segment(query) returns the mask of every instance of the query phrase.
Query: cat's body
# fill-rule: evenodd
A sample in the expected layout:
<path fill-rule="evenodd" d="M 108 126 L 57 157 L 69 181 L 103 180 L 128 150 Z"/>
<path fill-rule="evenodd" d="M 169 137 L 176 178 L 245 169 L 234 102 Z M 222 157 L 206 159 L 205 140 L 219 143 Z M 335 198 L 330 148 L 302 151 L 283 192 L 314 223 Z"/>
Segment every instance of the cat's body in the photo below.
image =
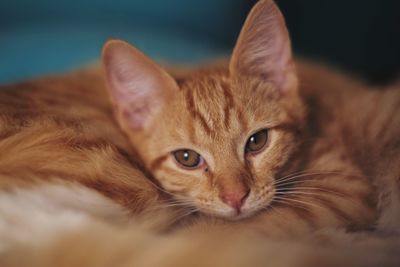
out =
<path fill-rule="evenodd" d="M 302 238 L 322 229 L 328 229 L 327 239 L 340 235 L 338 247 L 327 244 L 327 249 L 347 249 L 346 241 L 357 243 L 354 256 L 357 264 L 364 266 L 361 255 L 364 248 L 361 240 L 365 240 L 366 248 L 378 250 L 377 260 L 388 264 L 398 263 L 395 258 L 400 222 L 400 88 L 372 88 L 321 66 L 297 61 L 295 70 L 281 18 L 270 1 L 261 1 L 246 23 L 230 63 L 177 74 L 172 70 L 169 75 L 128 45 L 113 41 L 106 47 L 104 58 L 111 100 L 110 102 L 102 73 L 95 69 L 3 87 L 0 92 L 0 189 L 13 197 L 13 187 L 35 191 L 40 185 L 70 182 L 99 192 L 137 217 L 147 211 L 156 211 L 172 206 L 189 205 L 188 209 L 237 220 L 228 222 L 207 217 L 192 217 L 184 212 L 175 218 L 160 216 L 168 226 L 182 218 L 192 218 L 188 231 L 208 230 L 210 234 L 197 239 L 186 232 L 170 239 L 177 249 L 190 244 L 187 255 L 194 255 L 197 246 L 217 241 L 217 247 L 225 243 L 213 231 L 235 230 L 231 242 L 239 242 L 241 233 L 254 232 L 279 238 Z M 98 226 L 97 217 L 104 218 L 99 211 L 76 231 L 77 242 L 81 238 L 85 245 L 96 243 L 89 251 L 95 254 L 107 250 L 108 246 L 126 246 L 135 242 L 112 236 L 124 235 L 112 226 Z M 227 247 L 216 259 L 223 263 L 262 265 L 264 247 L 277 252 L 278 247 L 261 238 L 245 249 L 238 243 Z M 270 56 L 265 58 L 274 68 L 258 68 L 263 52 L 250 53 L 257 39 L 271 51 L 276 50 L 276 43 L 265 41 L 262 34 L 252 35 L 257 25 L 278 38 L 280 60 Z M 204 156 L 200 169 L 184 168 L 169 158 L 177 151 L 189 148 Z M 267 127 L 269 140 L 263 149 L 247 156 L 242 150 L 248 137 Z M 175 248 L 162 238 L 149 234 L 144 237 L 123 228 L 128 236 L 153 240 L 164 254 Z M 145 249 L 139 252 L 143 261 L 149 260 L 148 266 L 158 266 Z M 176 253 L 176 261 L 189 266 L 193 259 Z M 61 230 L 59 239 L 60 249 L 71 242 Z M 57 251 L 48 250 L 46 243 L 39 254 L 52 258 Z M 151 98 L 135 92 L 136 88 L 150 88 Z M 336 228 L 353 231 L 373 231 L 365 233 L 344 234 Z M 273 31 L 263 20 L 265 14 L 272 25 L 282 31 Z M 21 248 L 11 249 L 10 259 L 14 261 Z M 310 256 L 316 244 L 304 242 Z M 122 88 L 141 83 L 126 94 Z M 200 257 L 212 251 L 211 246 L 198 253 Z M 120 252 L 112 250 L 109 257 L 121 257 Z M 128 257 L 120 265 L 138 262 Z M 266 72 L 254 77 L 248 75 L 250 65 L 251 73 Z M 394 235 L 393 240 L 385 236 L 383 232 Z M 71 254 L 79 263 L 79 254 Z M 327 252 L 328 263 L 334 258 Z M 323 256 L 312 259 L 319 263 Z M 9 233 L 4 226 L 1 234 Z M 142 86 L 150 81 L 152 86 Z"/>
<path fill-rule="evenodd" d="M 400 174 L 400 152 L 399 148 L 400 134 L 400 87 L 377 88 L 369 87 L 364 83 L 356 81 L 327 69 L 307 64 L 299 68 L 299 75 L 303 77 L 303 84 L 302 91 L 309 104 L 309 108 L 319 112 L 311 112 L 312 125 L 321 125 L 317 131 L 317 138 L 322 138 L 321 143 L 328 151 L 337 153 L 327 153 L 327 157 L 337 155 L 335 162 L 345 161 L 357 167 L 360 171 L 374 187 L 372 191 L 374 196 L 370 200 L 375 201 L 381 226 L 390 226 L 392 230 L 399 228 L 399 199 L 400 185 L 399 180 Z M 325 161 L 322 165 L 327 166 L 330 164 Z M 317 153 L 316 158 L 320 157 Z"/>
<path fill-rule="evenodd" d="M 163 203 L 154 186 L 147 182 L 147 178 L 129 163 L 125 153 L 130 149 L 124 137 L 112 119 L 111 107 L 105 94 L 104 82 L 99 71 L 95 70 L 39 80 L 1 88 L 2 140 L 0 144 L 2 150 L 1 171 L 2 191 L 7 192 L 11 201 L 6 202 L 18 215 L 7 213 L 10 221 L 16 218 L 20 220 L 26 219 L 25 224 L 1 229 L 3 240 L 10 240 L 23 229 L 31 229 L 31 238 L 10 242 L 16 247 L 3 251 L 8 264 L 26 264 L 34 258 L 36 266 L 51 265 L 60 260 L 58 251 L 64 251 L 66 256 L 60 259 L 71 261 L 66 266 L 87 263 L 89 267 L 107 263 L 110 258 L 116 257 L 123 263 L 136 264 L 148 260 L 151 267 L 150 256 L 146 256 L 146 248 L 137 244 L 136 240 L 152 239 L 166 255 L 159 257 L 154 266 L 163 262 L 165 266 L 192 263 L 204 264 L 220 262 L 242 265 L 229 256 L 233 249 L 244 253 L 236 256 L 247 264 L 262 265 L 259 261 L 268 259 L 278 266 L 301 266 L 310 260 L 322 260 L 311 252 L 321 245 L 319 239 L 325 240 L 323 252 L 328 262 L 342 261 L 338 255 L 342 253 L 343 261 L 354 259 L 353 266 L 372 266 L 386 262 L 394 265 L 398 263 L 391 256 L 397 245 L 396 239 L 377 238 L 373 232 L 350 236 L 337 230 L 331 230 L 307 241 L 283 241 L 277 245 L 274 241 L 262 240 L 243 241 L 246 247 L 255 250 L 243 252 L 243 248 L 237 245 L 213 256 L 215 261 L 208 261 L 206 256 L 214 251 L 208 245 L 199 251 L 196 244 L 207 242 L 216 243 L 213 223 L 203 221 L 201 227 L 211 232 L 208 236 L 196 237 L 168 236 L 176 244 L 172 247 L 161 237 L 155 237 L 153 232 L 145 234 L 125 226 L 118 230 L 115 226 L 104 224 L 102 215 L 90 213 L 88 218 L 71 231 L 70 221 L 61 223 L 57 213 L 48 215 L 49 224 L 57 226 L 53 231 L 24 216 L 35 214 L 32 204 L 26 208 L 33 212 L 28 214 L 24 209 L 24 202 L 30 200 L 15 201 L 23 196 L 10 188 L 23 188 L 46 199 L 52 197 L 63 204 L 55 204 L 62 214 L 67 207 L 62 200 L 68 197 L 68 186 L 60 184 L 67 189 L 67 194 L 56 193 L 48 195 L 37 189 L 48 184 L 58 184 L 60 180 L 72 182 L 97 190 L 136 214 L 142 210 Z M 307 153 L 311 166 L 321 158 L 323 166 L 333 166 L 332 170 L 337 171 L 337 155 L 342 158 L 341 153 L 347 153 L 352 160 L 350 173 L 360 170 L 360 174 L 365 175 L 369 184 L 375 185 L 369 192 L 373 204 L 377 201 L 379 192 L 393 192 L 392 199 L 398 196 L 396 188 L 387 184 L 397 185 L 395 175 L 391 175 L 395 169 L 380 167 L 388 160 L 365 162 L 356 145 L 362 138 L 350 136 L 343 130 L 356 116 L 334 116 L 341 121 L 327 125 L 332 111 L 348 115 L 347 108 L 361 110 L 357 103 L 370 100 L 375 104 L 377 98 L 393 94 L 389 101 L 399 99 L 400 93 L 398 89 L 373 89 L 326 69 L 319 65 L 298 63 L 300 80 L 303 85 L 304 98 L 310 100 L 311 123 L 316 126 L 305 141 L 306 150 L 316 150 L 314 157 Z M 267 215 L 252 219 L 240 226 L 245 233 L 251 226 L 264 233 L 275 230 L 279 235 L 288 231 L 293 235 L 294 227 L 303 228 L 302 223 L 306 224 L 307 213 L 295 203 L 296 212 L 277 211 L 277 217 L 272 218 L 275 228 L 271 230 Z M 377 230 L 393 230 L 399 227 L 397 204 L 383 194 L 380 209 L 372 205 L 368 219 L 360 224 L 365 228 L 376 228 L 378 219 L 384 220 Z M 42 241 L 36 254 L 23 258 L 19 257 L 25 246 L 38 246 L 34 232 L 51 234 L 57 245 Z M 87 214 L 86 208 L 93 209 L 93 201 L 78 200 L 78 215 Z M 382 157 L 396 151 L 381 150 L 373 143 L 366 143 L 366 147 L 373 149 L 370 153 L 379 153 Z M 338 107 L 337 100 L 355 94 L 355 101 L 347 106 L 345 101 Z M 187 248 L 186 256 L 168 256 L 171 250 Z M 277 251 L 293 252 L 293 260 L 285 260 Z M 85 249 L 93 259 L 82 260 L 79 251 Z M 364 249 L 374 250 L 374 255 L 364 260 Z M 142 255 L 139 260 L 128 255 L 131 250 Z M 61 169 L 60 160 L 66 161 L 73 166 Z M 395 126 L 398 116 L 391 122 L 393 134 L 399 129 Z M 101 204 L 106 213 L 116 209 L 108 205 Z M 357 126 L 351 133 L 361 132 L 364 136 L 366 130 Z M 370 128 L 369 132 L 387 126 L 386 120 L 382 119 L 382 127 Z M 71 242 L 83 242 L 70 252 Z M 56 106 L 49 112 L 49 95 Z M 325 221 L 321 228 L 334 225 L 334 221 Z M 88 177 L 103 183 L 88 183 Z M 336 184 L 340 193 L 342 188 L 344 181 Z M 396 166 L 395 160 L 400 157 L 391 156 L 392 165 Z M 114 165 L 113 172 L 109 171 L 110 162 Z M 316 103 L 320 112 L 313 113 Z M 271 251 L 267 255 L 257 250 Z M 372 175 L 371 170 L 381 170 Z M 66 93 L 75 97 L 65 98 Z M 394 105 L 392 111 L 398 109 L 398 105 Z M 43 207 L 39 206 L 35 209 L 42 211 Z M 12 119 L 14 123 L 3 123 Z M 319 166 L 317 170 L 327 170 Z M 352 251 L 346 256 L 344 251 Z M 71 192 L 69 196 L 74 197 L 75 193 Z M 349 241 L 352 248 L 346 247 Z M 10 205 L 13 201 L 19 204 Z M 68 108 L 61 106 L 63 102 Z M 357 112 L 361 116 L 365 112 Z"/>
<path fill-rule="evenodd" d="M 99 191 L 131 210 L 138 211 L 145 209 L 146 205 L 135 203 L 142 198 L 137 192 L 143 192 L 143 198 L 149 201 L 161 198 L 154 186 L 143 173 L 141 169 L 131 164 L 135 159 L 125 137 L 113 121 L 110 103 L 106 94 L 104 82 L 100 70 L 88 70 L 67 75 L 3 87 L 1 91 L 2 135 L 1 147 L 3 157 L 1 163 L 2 189 L 30 183 L 38 180 L 60 179 L 79 183 Z M 313 127 L 306 133 L 300 154 L 303 161 L 301 167 L 286 172 L 298 172 L 303 171 L 314 173 L 320 178 L 319 172 L 334 172 L 351 182 L 353 175 L 365 176 L 367 183 L 376 186 L 379 182 L 373 180 L 388 175 L 384 172 L 394 170 L 400 152 L 395 150 L 396 145 L 387 142 L 395 142 L 398 135 L 398 106 L 396 100 L 400 98 L 400 92 L 397 88 L 379 89 L 367 88 L 365 84 L 354 81 L 318 65 L 306 64 L 298 62 L 300 76 L 301 90 L 311 110 L 310 123 Z M 362 109 L 366 107 L 376 114 L 376 110 L 388 110 L 374 125 L 373 115 Z M 368 198 L 372 205 L 377 199 L 376 188 L 371 188 Z M 340 192 L 341 181 L 336 183 Z M 32 180 L 26 177 L 33 176 L 38 178 Z M 389 168 L 382 164 L 389 164 L 394 167 Z M 379 139 L 382 134 L 387 134 L 383 139 Z M 203 75 L 204 71 L 200 70 L 199 75 Z M 349 102 L 349 96 L 355 99 Z M 377 138 L 377 131 L 382 131 Z M 374 104 L 382 106 L 374 108 Z M 343 162 L 350 164 L 339 165 Z"/>
<path fill-rule="evenodd" d="M 3 86 L 0 99 L 1 125 L 1 183 L 2 189 L 18 185 L 27 185 L 45 180 L 59 179 L 80 183 L 103 193 L 119 203 L 134 211 L 139 211 L 146 207 L 147 202 L 151 203 L 158 198 L 157 192 L 141 172 L 129 162 L 129 147 L 124 136 L 113 121 L 111 107 L 105 89 L 104 81 L 99 70 L 90 70 L 63 76 L 29 82 L 13 86 Z"/>

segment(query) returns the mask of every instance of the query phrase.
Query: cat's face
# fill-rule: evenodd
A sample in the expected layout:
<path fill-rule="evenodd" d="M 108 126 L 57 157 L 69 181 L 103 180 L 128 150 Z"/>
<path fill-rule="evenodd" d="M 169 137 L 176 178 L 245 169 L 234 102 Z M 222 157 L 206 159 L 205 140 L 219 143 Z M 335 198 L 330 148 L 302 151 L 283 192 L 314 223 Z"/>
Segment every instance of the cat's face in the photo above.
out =
<path fill-rule="evenodd" d="M 178 90 L 155 120 L 150 134 L 142 139 L 137 147 L 142 158 L 163 188 L 184 202 L 190 204 L 205 213 L 231 218 L 239 218 L 248 216 L 268 205 L 274 194 L 274 177 L 291 154 L 296 142 L 296 131 L 299 125 L 297 112 L 302 109 L 295 101 L 290 104 L 298 107 L 286 106 L 273 86 L 256 80 L 230 78 L 222 74 L 206 74 L 193 77 L 182 83 Z"/>
<path fill-rule="evenodd" d="M 228 68 L 194 72 L 178 83 L 159 67 L 134 48 L 120 41 L 110 41 L 105 47 L 104 58 L 111 95 L 116 107 L 117 119 L 146 166 L 152 173 L 164 190 L 170 193 L 177 201 L 191 206 L 207 214 L 233 219 L 246 217 L 268 206 L 275 193 L 274 179 L 276 175 L 292 154 L 296 146 L 298 130 L 301 128 L 304 115 L 303 105 L 297 95 L 297 81 L 291 55 L 289 39 L 279 11 L 271 1 L 261 1 L 252 11 L 243 29 Z"/>

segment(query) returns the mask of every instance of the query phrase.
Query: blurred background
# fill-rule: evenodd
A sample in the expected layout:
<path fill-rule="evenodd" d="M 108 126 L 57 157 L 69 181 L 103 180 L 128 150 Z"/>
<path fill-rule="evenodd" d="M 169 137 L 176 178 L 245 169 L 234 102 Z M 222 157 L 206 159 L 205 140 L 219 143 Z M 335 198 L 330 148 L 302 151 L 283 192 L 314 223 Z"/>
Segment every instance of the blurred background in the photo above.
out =
<path fill-rule="evenodd" d="M 241 26 L 249 10 L 256 1 L 252 0 L 115 0 L 70 0 L 66 1 L 42 0 L 0 0 L 0 83 L 8 83 L 37 76 L 67 71 L 94 62 L 99 59 L 102 44 L 109 38 L 119 38 L 127 40 L 155 59 L 183 63 L 193 63 L 230 53 Z M 297 54 L 329 63 L 375 83 L 386 83 L 399 78 L 400 70 L 400 0 L 394 0 L 305 0 L 301 1 L 287 0 L 276 0 L 286 18 L 293 41 L 293 45 Z"/>

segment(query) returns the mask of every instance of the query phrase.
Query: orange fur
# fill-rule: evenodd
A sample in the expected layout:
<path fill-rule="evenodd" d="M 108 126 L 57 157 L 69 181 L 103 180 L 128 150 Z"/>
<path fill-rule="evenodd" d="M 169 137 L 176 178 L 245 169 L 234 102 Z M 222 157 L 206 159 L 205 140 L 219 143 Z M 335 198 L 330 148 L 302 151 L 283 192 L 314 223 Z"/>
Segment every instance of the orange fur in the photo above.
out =
<path fill-rule="evenodd" d="M 363 243 L 353 241 L 360 236 L 370 251 L 377 247 L 388 267 L 399 262 L 393 257 L 398 240 L 396 232 L 400 226 L 400 111 L 400 90 L 395 88 L 376 90 L 325 67 L 292 59 L 290 41 L 281 14 L 272 1 L 262 0 L 253 9 L 242 31 L 230 62 L 182 72 L 171 69 L 167 72 L 136 49 L 120 41 L 110 41 L 105 47 L 103 55 L 107 84 L 99 70 L 95 69 L 2 87 L 0 93 L 0 189 L 11 192 L 15 188 L 35 189 L 39 184 L 71 182 L 97 191 L 137 216 L 146 212 L 167 208 L 173 215 L 175 208 L 183 212 L 175 218 L 165 217 L 163 230 L 186 229 L 166 237 L 151 233 L 141 234 L 127 225 L 120 229 L 93 218 L 71 235 L 61 232 L 55 243 L 46 243 L 30 255 L 37 266 L 51 266 L 71 243 L 79 242 L 92 253 L 86 266 L 133 264 L 155 266 L 161 262 L 166 266 L 191 265 L 194 255 L 199 256 L 193 261 L 201 266 L 211 262 L 207 255 L 221 265 L 244 266 L 262 266 L 267 259 L 262 250 L 266 249 L 272 258 L 280 248 L 287 248 L 305 262 L 292 261 L 285 266 L 319 265 L 319 263 L 337 265 L 332 250 L 341 249 L 345 260 L 354 257 L 355 265 L 363 266 L 366 262 L 362 259 Z M 203 156 L 206 164 L 191 171 L 178 166 L 171 153 L 179 149 L 192 149 Z M 257 154 L 244 154 L 244 148 L 249 137 L 260 129 L 269 129 L 269 140 L 265 148 Z M 245 188 L 251 190 L 239 212 L 222 200 L 221 195 L 239 191 Z M 323 255 L 313 255 L 319 235 L 300 249 L 303 238 L 324 228 L 332 229 L 321 235 L 329 240 Z M 22 266 L 28 264 L 17 257 L 25 250 L 18 245 L 8 255 L 7 266 Z M 287 241 L 282 246 L 271 244 L 271 237 L 302 237 L 294 243 Z M 163 254 L 153 262 L 146 242 L 153 242 Z M 372 236 L 361 233 L 352 235 L 334 231 L 337 227 L 351 231 L 376 230 Z M 82 260 L 74 250 L 70 259 L 64 258 L 67 266 L 75 266 Z M 354 256 L 347 253 L 346 239 L 356 244 Z M 131 243 L 140 259 L 129 256 Z M 212 250 L 225 246 L 220 255 L 213 255 Z M 394 239 L 379 235 L 385 231 L 393 233 Z M 331 242 L 336 233 L 340 236 L 338 244 Z M 170 262 L 164 262 L 169 253 L 175 253 Z M 275 256 L 276 266 L 286 265 Z M 232 218 L 237 221 L 226 221 L 214 217 Z M 198 237 L 198 231 L 210 234 Z M 198 211 L 206 216 L 191 215 Z M 264 235 L 254 238 L 253 232 Z M 224 240 L 226 232 L 233 235 Z M 187 245 L 186 254 L 180 251 Z"/>

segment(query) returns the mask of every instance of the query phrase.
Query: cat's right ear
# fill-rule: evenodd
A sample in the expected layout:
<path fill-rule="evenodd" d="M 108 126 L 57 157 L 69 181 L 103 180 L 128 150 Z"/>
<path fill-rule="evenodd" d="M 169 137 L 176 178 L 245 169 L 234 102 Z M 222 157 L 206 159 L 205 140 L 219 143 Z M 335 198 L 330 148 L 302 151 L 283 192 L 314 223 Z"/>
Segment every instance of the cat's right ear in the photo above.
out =
<path fill-rule="evenodd" d="M 162 107 L 167 101 L 167 99 L 178 87 L 174 79 L 165 71 L 141 52 L 126 42 L 118 40 L 110 40 L 104 45 L 102 58 L 103 64 L 105 70 L 108 88 L 114 105 L 116 109 L 117 118 L 120 124 L 125 128 L 136 130 L 141 130 L 146 128 L 151 122 L 155 115 L 159 113 Z"/>

